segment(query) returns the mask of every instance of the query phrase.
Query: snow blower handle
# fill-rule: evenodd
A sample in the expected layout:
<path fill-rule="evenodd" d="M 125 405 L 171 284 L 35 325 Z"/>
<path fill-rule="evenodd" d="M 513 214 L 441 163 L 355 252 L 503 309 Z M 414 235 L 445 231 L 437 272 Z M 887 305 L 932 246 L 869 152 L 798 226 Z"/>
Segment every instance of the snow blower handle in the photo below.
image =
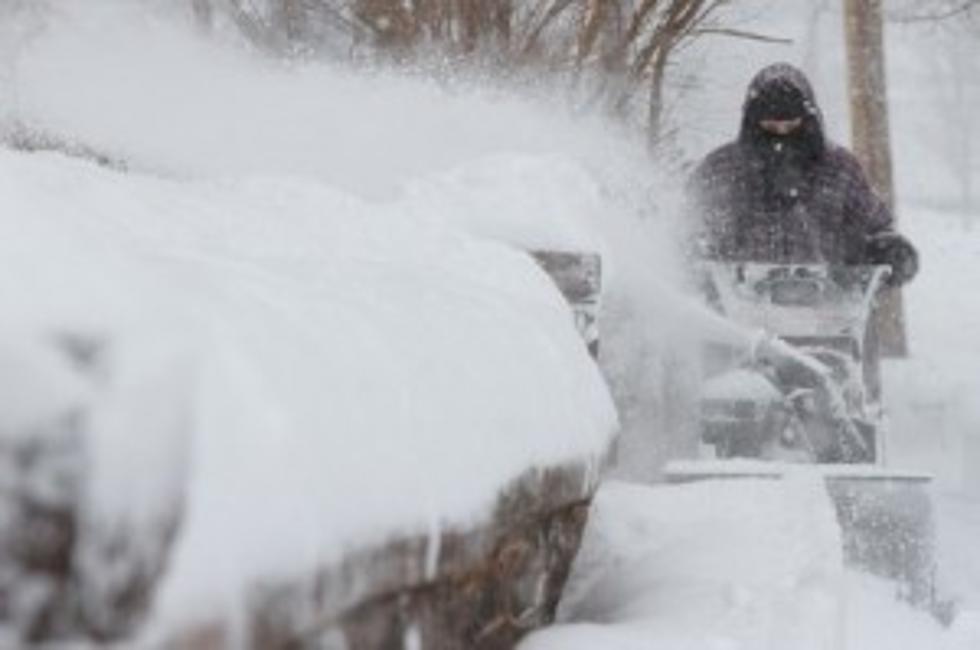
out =
<path fill-rule="evenodd" d="M 841 446 L 845 456 L 852 461 L 870 457 L 868 445 L 849 415 L 843 392 L 834 379 L 831 369 L 819 360 L 766 331 L 760 331 L 754 336 L 750 351 L 751 362 L 769 364 L 778 370 L 782 369 L 789 370 L 797 377 L 802 378 L 804 383 L 820 391 L 826 400 L 827 415 L 837 428 L 840 436 Z"/>
<path fill-rule="evenodd" d="M 822 384 L 831 378 L 831 369 L 818 360 L 787 343 L 778 337 L 760 329 L 753 337 L 750 347 L 750 359 L 753 364 L 760 363 L 768 363 L 776 367 L 791 367 L 796 370 L 803 370 L 807 376 L 812 376 L 814 383 Z"/>

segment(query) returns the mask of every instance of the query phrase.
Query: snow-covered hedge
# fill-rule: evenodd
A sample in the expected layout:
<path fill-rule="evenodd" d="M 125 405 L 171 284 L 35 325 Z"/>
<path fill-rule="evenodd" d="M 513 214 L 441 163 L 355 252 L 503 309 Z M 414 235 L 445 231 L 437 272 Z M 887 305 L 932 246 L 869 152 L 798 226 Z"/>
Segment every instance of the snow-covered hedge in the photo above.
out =
<path fill-rule="evenodd" d="M 168 512 L 182 496 L 187 508 L 159 601 L 163 619 L 240 596 L 244 581 L 268 574 L 285 575 L 340 558 L 345 551 L 402 534 L 469 525 L 486 516 L 499 489 L 529 468 L 602 456 L 618 423 L 606 386 L 576 331 L 568 307 L 549 278 L 523 253 L 434 222 L 413 218 L 397 204 L 379 208 L 315 183 L 266 180 L 184 183 L 130 177 L 56 156 L 0 152 L 0 245 L 6 262 L 0 309 L 30 332 L 94 332 L 106 342 L 109 400 L 92 402 L 92 510 L 110 522 L 138 520 L 151 512 Z M 180 393 L 183 418 L 167 428 L 139 395 L 116 396 L 115 383 L 156 373 L 164 378 L 143 388 Z M 186 459 L 187 484 L 159 490 L 160 475 L 174 476 L 173 458 Z M 11 407 L 0 414 L 14 434 L 25 416 Z M 22 387 L 35 402 L 54 386 Z M 21 347 L 25 339 L 10 337 L 1 345 Z"/>

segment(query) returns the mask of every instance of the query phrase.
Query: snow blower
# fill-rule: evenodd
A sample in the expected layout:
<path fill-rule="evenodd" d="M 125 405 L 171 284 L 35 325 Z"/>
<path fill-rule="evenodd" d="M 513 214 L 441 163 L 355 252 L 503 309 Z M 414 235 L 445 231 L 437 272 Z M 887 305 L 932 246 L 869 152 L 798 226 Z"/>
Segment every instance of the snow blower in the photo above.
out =
<path fill-rule="evenodd" d="M 704 354 L 705 379 L 700 404 L 700 426 L 702 446 L 715 460 L 672 462 L 665 470 L 670 482 L 715 479 L 756 478 L 778 479 L 796 463 L 812 464 L 823 475 L 842 529 L 846 562 L 896 581 L 904 599 L 928 607 L 934 602 L 934 536 L 929 475 L 897 471 L 888 466 L 887 433 L 882 411 L 878 351 L 871 317 L 877 296 L 888 274 L 888 267 L 800 265 L 712 262 L 707 265 L 708 295 L 713 307 L 733 322 L 767 333 L 758 337 L 748 358 L 726 346 L 708 346 Z"/>

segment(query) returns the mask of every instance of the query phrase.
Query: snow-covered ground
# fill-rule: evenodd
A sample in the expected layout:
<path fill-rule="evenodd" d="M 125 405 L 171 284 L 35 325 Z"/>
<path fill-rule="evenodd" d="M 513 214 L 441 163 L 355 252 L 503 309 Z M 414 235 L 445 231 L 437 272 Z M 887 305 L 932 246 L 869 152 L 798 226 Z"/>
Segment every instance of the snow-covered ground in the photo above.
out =
<path fill-rule="evenodd" d="M 838 525 L 820 479 L 803 469 L 783 483 L 745 481 L 657 487 L 613 482 L 606 483 L 597 495 L 585 539 L 558 614 L 567 622 L 531 636 L 521 646 L 522 650 L 574 650 L 599 647 L 611 650 L 630 650 L 653 647 L 673 650 L 814 649 L 908 649 L 967 650 L 977 647 L 980 637 L 975 614 L 962 615 L 949 630 L 926 613 L 896 601 L 894 585 L 843 566 Z"/>
<path fill-rule="evenodd" d="M 690 440 L 666 440 L 663 411 L 681 411 L 685 334 L 706 324 L 669 289 L 676 279 L 670 217 L 678 196 L 633 144 L 595 121 L 569 119 L 553 105 L 486 88 L 453 89 L 381 73 L 363 77 L 316 65 L 276 66 L 233 47 L 219 46 L 120 1 L 69 11 L 45 31 L 0 24 L 0 115 L 70 139 L 126 164 L 127 174 L 53 154 L 0 153 L 0 312 L 20 350 L 40 346 L 25 333 L 54 327 L 110 336 L 124 387 L 103 405 L 94 459 L 104 467 L 95 497 L 107 517 L 138 517 L 178 496 L 181 482 L 155 479 L 188 471 L 188 515 L 156 614 L 165 623 L 193 613 L 262 571 L 286 571 L 391 533 L 464 522 L 486 511 L 496 486 L 533 464 L 599 452 L 616 424 L 611 401 L 550 281 L 515 247 L 596 248 L 608 261 L 603 366 L 627 433 L 615 469 L 621 478 L 645 479 Z M 923 273 L 906 293 L 913 357 L 885 368 L 896 461 L 936 471 L 943 589 L 967 612 L 950 631 L 892 599 L 890 587 L 843 568 L 828 502 L 805 474 L 784 485 L 656 487 L 611 482 L 601 490 L 581 558 L 562 609 L 566 624 L 529 639 L 528 648 L 620 647 L 761 648 L 831 648 L 845 638 L 852 648 L 980 648 L 972 610 L 980 610 L 980 510 L 979 309 L 968 301 L 972 283 L 980 279 L 980 238 L 966 208 L 954 213 L 944 197 L 961 189 L 936 136 L 948 98 L 938 42 L 904 30 L 889 50 L 901 226 L 923 251 Z M 748 1 L 742 27 L 796 39 L 790 46 L 721 40 L 687 54 L 704 81 L 674 111 L 688 153 L 698 155 L 734 133 L 743 88 L 757 67 L 776 58 L 798 62 L 812 74 L 833 135 L 847 133 L 838 14 L 824 2 Z M 161 382 L 197 409 L 190 437 L 140 427 L 131 400 L 160 392 Z M 64 399 L 91 399 L 65 384 Z M 35 371 L 49 372 L 39 351 Z"/>
<path fill-rule="evenodd" d="M 844 582 L 837 524 L 820 478 L 803 473 L 782 484 L 770 481 L 747 481 L 726 485 L 723 490 L 710 483 L 653 488 L 648 486 L 611 482 L 604 485 L 595 499 L 588 531 L 558 613 L 564 619 L 578 622 L 544 631 L 521 646 L 525 650 L 601 648 L 624 650 L 631 648 L 837 648 L 841 628 Z"/>

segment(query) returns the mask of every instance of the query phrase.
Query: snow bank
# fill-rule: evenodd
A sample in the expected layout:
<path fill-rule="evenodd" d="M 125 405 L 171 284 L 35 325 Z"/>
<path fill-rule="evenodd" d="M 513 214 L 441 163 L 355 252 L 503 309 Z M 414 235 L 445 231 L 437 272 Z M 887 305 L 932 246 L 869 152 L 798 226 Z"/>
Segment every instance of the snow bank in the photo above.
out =
<path fill-rule="evenodd" d="M 524 650 L 604 648 L 611 650 L 642 648 L 779 648 L 783 649 L 838 648 L 844 631 L 841 605 L 844 587 L 840 532 L 821 478 L 801 470 L 784 481 L 717 481 L 665 487 L 648 487 L 614 482 L 605 484 L 597 494 L 581 549 L 560 606 L 559 618 L 569 622 L 533 635 L 520 647 Z"/>
<path fill-rule="evenodd" d="M 470 523 L 487 512 L 498 489 L 529 467 L 601 454 L 617 422 L 604 384 L 574 328 L 567 307 L 548 277 L 523 253 L 474 238 L 435 219 L 416 219 L 400 204 L 377 206 L 317 183 L 266 179 L 213 182 L 178 182 L 126 176 L 48 155 L 0 153 L 0 250 L 6 265 L 0 310 L 28 328 L 95 331 L 119 347 L 111 368 L 132 369 L 160 368 L 171 350 L 195 366 L 193 434 L 184 453 L 190 462 L 186 520 L 162 594 L 162 619 L 191 612 L 201 603 L 224 604 L 249 577 L 286 573 L 336 558 L 346 549 L 395 534 Z M 94 456 L 101 465 L 93 505 L 123 518 L 165 507 L 179 492 L 143 493 L 128 478 L 176 474 L 157 451 L 173 430 L 145 410 L 145 401 L 126 399 L 130 425 L 140 417 L 159 426 L 120 428 L 121 415 L 107 406 L 98 411 Z M 162 335 L 146 342 L 146 332 Z"/>

